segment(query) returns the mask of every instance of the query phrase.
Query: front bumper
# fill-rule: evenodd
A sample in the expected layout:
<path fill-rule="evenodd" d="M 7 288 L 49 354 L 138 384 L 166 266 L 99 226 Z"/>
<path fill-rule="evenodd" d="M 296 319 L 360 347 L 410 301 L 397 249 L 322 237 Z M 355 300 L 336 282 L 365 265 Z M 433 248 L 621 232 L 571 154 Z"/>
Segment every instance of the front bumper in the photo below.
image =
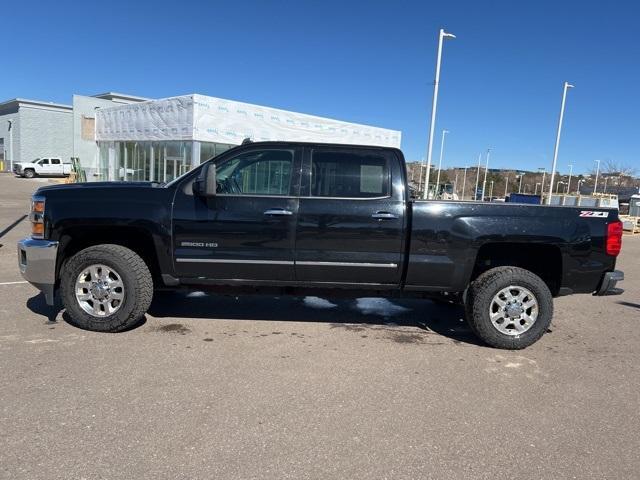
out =
<path fill-rule="evenodd" d="M 17 246 L 18 254 L 18 265 L 23 278 L 43 292 L 48 305 L 54 305 L 54 300 L 55 286 L 56 280 L 55 276 L 58 245 L 57 241 L 40 240 L 27 238 L 18 242 Z"/>
<path fill-rule="evenodd" d="M 614 271 L 605 273 L 600 287 L 594 295 L 601 296 L 618 295 L 622 294 L 624 290 L 620 288 L 616 288 L 616 282 L 624 280 L 624 272 L 617 270 Z"/>

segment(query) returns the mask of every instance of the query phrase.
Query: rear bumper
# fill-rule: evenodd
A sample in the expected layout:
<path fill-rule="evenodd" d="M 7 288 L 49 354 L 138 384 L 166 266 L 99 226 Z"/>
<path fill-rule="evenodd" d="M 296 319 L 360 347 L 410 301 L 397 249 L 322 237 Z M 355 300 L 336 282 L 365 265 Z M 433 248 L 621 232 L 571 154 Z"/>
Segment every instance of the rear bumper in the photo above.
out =
<path fill-rule="evenodd" d="M 54 304 L 55 285 L 56 281 L 55 274 L 58 245 L 58 241 L 39 240 L 29 238 L 19 241 L 17 245 L 18 255 L 18 265 L 23 278 L 40 290 L 44 293 L 47 304 L 52 305 Z"/>
<path fill-rule="evenodd" d="M 616 288 L 617 282 L 624 280 L 624 272 L 617 270 L 605 273 L 600 287 L 594 295 L 601 296 L 618 295 L 622 294 L 624 290 L 620 288 Z"/>

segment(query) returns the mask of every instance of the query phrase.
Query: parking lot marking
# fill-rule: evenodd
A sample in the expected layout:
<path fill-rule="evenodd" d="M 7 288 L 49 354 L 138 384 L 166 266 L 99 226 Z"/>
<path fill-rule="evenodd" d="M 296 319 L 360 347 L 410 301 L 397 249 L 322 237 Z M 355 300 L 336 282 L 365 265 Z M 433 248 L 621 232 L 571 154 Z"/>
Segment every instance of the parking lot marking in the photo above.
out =
<path fill-rule="evenodd" d="M 0 286 L 5 285 L 6 285 L 25 284 L 29 282 L 26 281 L 15 281 L 11 282 L 0 282 Z"/>

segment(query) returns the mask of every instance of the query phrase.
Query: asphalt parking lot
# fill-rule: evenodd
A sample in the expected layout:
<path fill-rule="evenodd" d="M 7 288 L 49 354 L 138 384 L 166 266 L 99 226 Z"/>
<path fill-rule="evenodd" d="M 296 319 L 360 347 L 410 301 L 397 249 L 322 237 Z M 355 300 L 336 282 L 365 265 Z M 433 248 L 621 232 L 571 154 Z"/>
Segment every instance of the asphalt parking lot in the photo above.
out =
<path fill-rule="evenodd" d="M 173 478 L 257 479 L 552 478 L 638 478 L 640 462 L 640 237 L 625 237 L 618 267 L 626 272 L 625 294 L 615 297 L 572 296 L 558 299 L 552 331 L 530 348 L 517 352 L 499 351 L 479 345 L 462 320 L 462 310 L 425 301 L 389 301 L 381 299 L 338 300 L 315 298 L 236 297 L 208 295 L 200 292 L 165 294 L 155 299 L 143 326 L 122 334 L 100 334 L 80 330 L 67 324 L 60 309 L 47 307 L 41 294 L 22 280 L 16 265 L 15 242 L 28 233 L 29 196 L 45 179 L 26 180 L 0 174 L 0 366 L 0 477 L 15 479 L 56 479 Z"/>

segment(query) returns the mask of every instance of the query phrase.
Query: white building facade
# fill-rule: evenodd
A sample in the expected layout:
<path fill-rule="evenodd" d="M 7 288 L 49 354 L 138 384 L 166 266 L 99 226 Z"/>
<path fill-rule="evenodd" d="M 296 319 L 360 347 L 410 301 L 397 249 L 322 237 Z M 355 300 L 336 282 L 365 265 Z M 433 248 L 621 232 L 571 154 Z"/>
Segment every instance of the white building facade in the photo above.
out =
<path fill-rule="evenodd" d="M 98 148 L 98 166 L 93 179 L 110 180 L 169 181 L 212 157 L 217 155 L 249 138 L 254 141 L 297 141 L 384 146 L 400 148 L 401 132 L 392 130 L 347 122 L 201 95 L 194 94 L 155 100 L 100 108 L 95 111 L 95 138 Z"/>

